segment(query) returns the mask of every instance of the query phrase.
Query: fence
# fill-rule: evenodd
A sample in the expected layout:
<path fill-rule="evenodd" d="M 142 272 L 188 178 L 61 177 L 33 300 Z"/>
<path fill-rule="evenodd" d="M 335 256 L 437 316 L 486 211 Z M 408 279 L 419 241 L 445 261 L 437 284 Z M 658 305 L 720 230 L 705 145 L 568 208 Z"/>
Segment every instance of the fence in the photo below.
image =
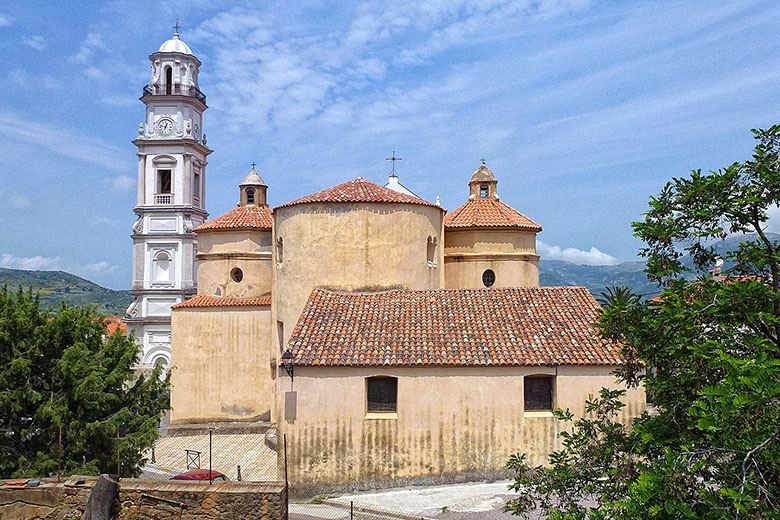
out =
<path fill-rule="evenodd" d="M 314 496 L 300 492 L 288 485 L 286 461 L 286 438 L 278 438 L 275 425 L 265 422 L 251 423 L 218 423 L 207 425 L 163 426 L 160 438 L 143 454 L 144 462 L 137 478 L 131 481 L 123 479 L 125 489 L 140 489 L 141 496 L 161 495 L 162 491 L 172 489 L 165 481 L 197 480 L 214 484 L 224 480 L 230 481 L 230 493 L 235 497 L 238 489 L 235 484 L 239 482 L 252 485 L 240 486 L 248 500 L 260 487 L 275 484 L 283 503 L 282 514 L 271 518 L 288 518 L 292 520 L 425 520 L 432 517 L 441 520 L 461 520 L 484 518 L 480 515 L 470 515 L 439 505 L 422 509 L 414 495 L 398 497 L 399 489 L 380 491 L 366 495 L 342 495 L 334 494 Z M 127 468 L 122 467 L 122 449 L 125 445 L 125 438 L 120 431 L 116 439 L 116 456 L 118 473 L 127 475 Z M 63 435 L 58 439 L 61 452 L 66 452 L 67 438 Z M 500 507 L 498 503 L 489 517 L 501 518 Z M 62 479 L 71 478 L 66 476 L 64 461 Z M 421 495 L 427 494 L 428 490 L 418 490 Z M 225 487 L 217 486 L 215 492 Z"/>
<path fill-rule="evenodd" d="M 250 482 L 265 482 L 284 481 L 283 462 L 275 429 L 266 423 L 220 423 L 210 426 L 169 427 L 166 432 L 145 455 L 146 463 L 139 478 L 154 480 L 180 479 L 197 480 L 224 480 Z"/>

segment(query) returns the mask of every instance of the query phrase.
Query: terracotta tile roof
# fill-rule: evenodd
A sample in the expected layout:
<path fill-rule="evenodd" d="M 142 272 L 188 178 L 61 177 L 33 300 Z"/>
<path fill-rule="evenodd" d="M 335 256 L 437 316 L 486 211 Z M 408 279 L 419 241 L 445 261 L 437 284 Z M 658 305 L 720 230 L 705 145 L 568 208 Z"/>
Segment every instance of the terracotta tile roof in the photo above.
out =
<path fill-rule="evenodd" d="M 267 306 L 271 305 L 271 296 L 267 295 L 257 298 L 225 298 L 200 294 L 192 298 L 181 303 L 172 306 L 173 309 L 186 308 L 224 307 L 249 306 Z"/>
<path fill-rule="evenodd" d="M 339 203 L 362 202 L 393 203 L 400 203 L 417 204 L 438 207 L 433 203 L 417 197 L 401 193 L 379 185 L 359 177 L 347 182 L 286 203 L 277 207 L 284 207 L 301 204 L 312 203 Z"/>
<path fill-rule="evenodd" d="M 469 200 L 464 204 L 445 217 L 444 224 L 445 228 L 489 227 L 520 228 L 539 232 L 543 229 L 539 224 L 522 214 L 498 199 L 492 198 L 475 198 Z"/>
<path fill-rule="evenodd" d="M 600 339 L 591 325 L 596 319 L 599 306 L 591 294 L 584 287 L 526 287 L 486 289 L 400 290 L 377 293 L 342 293 L 317 289 L 312 292 L 289 342 L 296 364 L 307 366 L 434 366 L 613 365 L 622 364 L 619 346 Z"/>
<path fill-rule="evenodd" d="M 272 215 L 272 211 L 268 206 L 245 205 L 240 206 L 221 216 L 206 222 L 195 229 L 196 232 L 204 231 L 217 230 L 256 229 L 271 229 L 273 221 Z"/>
<path fill-rule="evenodd" d="M 125 335 L 127 334 L 127 326 L 123 320 L 123 316 L 109 316 L 104 318 L 104 322 L 106 326 L 107 334 L 111 335 L 118 331 L 120 334 Z"/>

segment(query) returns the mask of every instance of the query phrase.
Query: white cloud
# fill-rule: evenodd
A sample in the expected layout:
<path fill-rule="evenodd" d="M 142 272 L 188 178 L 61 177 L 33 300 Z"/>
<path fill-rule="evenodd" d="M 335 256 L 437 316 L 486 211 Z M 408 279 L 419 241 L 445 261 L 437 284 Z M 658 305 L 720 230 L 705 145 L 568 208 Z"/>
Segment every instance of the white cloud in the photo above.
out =
<path fill-rule="evenodd" d="M 44 73 L 39 75 L 31 74 L 25 70 L 20 68 L 16 68 L 9 71 L 7 78 L 13 84 L 20 87 L 29 88 L 30 85 L 42 86 L 47 89 L 58 89 L 62 86 L 60 81 L 56 79 L 52 74 Z"/>
<path fill-rule="evenodd" d="M 80 134 L 69 129 L 43 123 L 37 123 L 26 118 L 22 118 L 12 113 L 0 110 L 0 133 L 8 137 L 40 146 L 60 155 L 90 163 L 112 170 L 126 170 L 130 164 L 125 160 L 126 152 L 123 148 L 106 142 L 97 138 Z"/>
<path fill-rule="evenodd" d="M 41 51 L 45 49 L 46 45 L 46 40 L 42 36 L 38 35 L 34 35 L 30 37 L 25 39 L 24 38 L 24 43 L 34 49 Z"/>
<path fill-rule="evenodd" d="M 80 63 L 86 63 L 93 57 L 95 50 L 106 48 L 101 37 L 96 33 L 89 33 L 83 42 L 73 59 Z"/>
<path fill-rule="evenodd" d="M 61 270 L 60 257 L 44 257 L 40 256 L 28 257 L 19 257 L 9 253 L 0 254 L 0 267 L 13 269 L 34 270 Z"/>
<path fill-rule="evenodd" d="M 122 174 L 114 176 L 105 179 L 105 182 L 109 184 L 114 191 L 121 192 L 126 192 L 136 187 L 137 183 L 136 179 L 127 175 Z"/>
<path fill-rule="evenodd" d="M 94 263 L 85 265 L 83 268 L 76 270 L 91 274 L 103 274 L 112 272 L 116 271 L 118 267 L 110 264 L 106 261 L 101 261 Z"/>
<path fill-rule="evenodd" d="M 28 198 L 21 194 L 16 194 L 11 197 L 11 206 L 16 209 L 21 209 L 29 207 L 31 204 Z"/>
<path fill-rule="evenodd" d="M 551 260 L 559 260 L 566 261 L 571 263 L 597 266 L 604 265 L 614 265 L 619 263 L 618 259 L 601 251 L 594 247 L 587 251 L 575 248 L 567 248 L 563 249 L 558 246 L 551 246 L 541 241 L 537 240 L 537 250 L 542 257 Z"/>
<path fill-rule="evenodd" d="M 4 14 L 0 13 L 0 27 L 4 27 L 10 25 L 12 20 L 11 18 Z"/>

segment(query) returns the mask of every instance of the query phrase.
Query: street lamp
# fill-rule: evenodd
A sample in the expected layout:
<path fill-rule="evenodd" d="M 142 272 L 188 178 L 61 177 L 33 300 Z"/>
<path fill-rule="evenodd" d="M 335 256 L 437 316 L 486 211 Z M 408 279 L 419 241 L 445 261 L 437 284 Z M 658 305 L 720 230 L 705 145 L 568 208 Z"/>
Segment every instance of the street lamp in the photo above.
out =
<path fill-rule="evenodd" d="M 293 355 L 288 348 L 284 353 L 281 358 L 283 367 L 287 373 L 290 377 L 292 383 L 294 370 L 293 363 Z"/>

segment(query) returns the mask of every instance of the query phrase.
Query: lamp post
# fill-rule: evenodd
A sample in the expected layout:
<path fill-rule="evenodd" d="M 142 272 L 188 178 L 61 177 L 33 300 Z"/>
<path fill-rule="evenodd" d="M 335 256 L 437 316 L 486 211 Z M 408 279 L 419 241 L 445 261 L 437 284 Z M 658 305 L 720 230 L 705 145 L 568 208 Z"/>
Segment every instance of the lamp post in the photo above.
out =
<path fill-rule="evenodd" d="M 293 354 L 288 348 L 283 354 L 281 358 L 282 364 L 283 367 L 291 379 L 291 390 L 293 382 L 294 376 Z"/>
<path fill-rule="evenodd" d="M 294 370 L 293 365 L 293 354 L 288 348 L 284 353 L 281 358 L 283 367 L 292 380 L 293 378 L 293 374 Z"/>

